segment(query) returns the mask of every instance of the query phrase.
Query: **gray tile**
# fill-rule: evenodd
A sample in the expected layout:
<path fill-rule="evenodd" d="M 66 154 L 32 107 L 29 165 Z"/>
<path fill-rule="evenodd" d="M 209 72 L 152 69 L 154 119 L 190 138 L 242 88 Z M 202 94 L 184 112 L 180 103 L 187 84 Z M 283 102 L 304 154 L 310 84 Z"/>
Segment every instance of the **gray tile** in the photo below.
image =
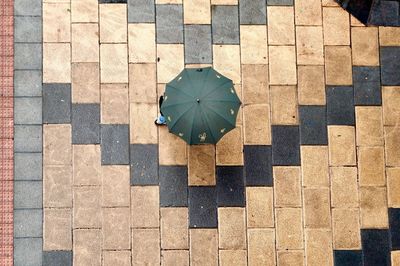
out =
<path fill-rule="evenodd" d="M 25 210 L 14 210 L 14 237 L 42 237 L 42 209 L 29 209 Z"/>
<path fill-rule="evenodd" d="M 42 181 L 14 181 L 14 209 L 27 209 L 42 208 Z"/>
<path fill-rule="evenodd" d="M 96 144 L 100 143 L 100 108 L 99 104 L 72 104 L 72 144 Z"/>
<path fill-rule="evenodd" d="M 54 84 L 44 83 L 43 86 L 43 123 L 60 124 L 71 123 L 71 84 Z"/>
<path fill-rule="evenodd" d="M 42 124 L 42 97 L 24 97 L 22 98 L 14 98 L 14 124 Z"/>
<path fill-rule="evenodd" d="M 42 0 L 14 0 L 14 14 L 17 16 L 41 16 L 42 14 Z"/>
<path fill-rule="evenodd" d="M 255 24 L 266 24 L 267 20 L 266 9 L 266 1 L 264 0 L 240 0 L 239 2 L 240 18 L 240 24 L 246 24 L 250 25 L 250 24 L 254 25 Z"/>
<path fill-rule="evenodd" d="M 211 25 L 185 25 L 185 64 L 208 63 L 212 63 L 212 50 L 211 29 Z"/>
<path fill-rule="evenodd" d="M 353 77 L 354 95 L 354 104 L 357 105 L 367 105 L 365 106 L 378 105 L 376 106 L 382 105 L 381 84 L 380 70 L 379 66 L 375 67 L 369 66 L 354 66 L 352 73 Z"/>
<path fill-rule="evenodd" d="M 129 165 L 129 125 L 101 125 L 101 161 L 102 165 Z"/>
<path fill-rule="evenodd" d="M 38 43 L 42 42 L 42 18 L 40 17 L 15 17 L 14 22 L 14 42 L 34 42 Z"/>
<path fill-rule="evenodd" d="M 14 241 L 14 266 L 42 266 L 42 238 L 15 238 Z"/>
<path fill-rule="evenodd" d="M 213 44 L 239 44 L 239 27 L 238 6 L 212 6 L 212 22 Z"/>
<path fill-rule="evenodd" d="M 42 153 L 14 153 L 14 180 L 42 180 Z"/>
<path fill-rule="evenodd" d="M 160 190 L 160 207 L 183 207 L 188 206 L 188 171 L 186 166 L 159 166 Z"/>
<path fill-rule="evenodd" d="M 382 85 L 391 86 L 400 86 L 400 47 L 381 47 L 380 50 L 381 71 L 381 75 Z"/>
<path fill-rule="evenodd" d="M 14 152 L 42 152 L 42 126 L 36 125 L 14 125 Z"/>
<path fill-rule="evenodd" d="M 128 0 L 128 23 L 150 23 L 155 22 L 155 7 L 154 0 Z"/>
<path fill-rule="evenodd" d="M 162 5 L 156 5 L 156 16 L 157 44 L 183 43 L 183 9 L 182 5 L 160 4 Z"/>
<path fill-rule="evenodd" d="M 38 70 L 42 69 L 42 43 L 14 43 L 14 69 L 21 70 L 19 69 L 34 70 Z"/>
<path fill-rule="evenodd" d="M 43 254 L 43 266 L 71 266 L 73 265 L 72 260 L 72 251 L 44 251 Z M 119 265 L 114 265 L 117 266 Z"/>
<path fill-rule="evenodd" d="M 158 145 L 154 144 L 130 144 L 130 163 L 131 185 L 159 185 L 158 170 Z"/>
<path fill-rule="evenodd" d="M 42 72 L 37 70 L 15 70 L 14 73 L 14 90 L 15 96 L 41 96 L 42 94 Z"/>
<path fill-rule="evenodd" d="M 267 5 L 274 5 L 289 6 L 293 6 L 293 2 L 295 1 L 291 0 L 267 0 Z"/>

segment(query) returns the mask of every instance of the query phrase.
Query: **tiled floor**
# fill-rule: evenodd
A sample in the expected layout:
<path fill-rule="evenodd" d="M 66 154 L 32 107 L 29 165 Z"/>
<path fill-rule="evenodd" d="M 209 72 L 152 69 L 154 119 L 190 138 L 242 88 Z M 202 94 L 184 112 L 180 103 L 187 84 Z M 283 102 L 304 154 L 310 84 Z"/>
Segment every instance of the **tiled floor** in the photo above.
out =
<path fill-rule="evenodd" d="M 119 265 L 205 265 L 289 265 L 362 265 L 369 266 L 400 265 L 400 27 L 365 27 L 331 0 L 155 0 L 15 0 L 15 198 L 14 265 Z M 157 114 L 159 97 L 167 83 L 185 67 L 210 66 L 233 80 L 243 103 L 236 127 L 216 145 L 188 146 L 164 127 L 157 128 L 153 122 Z"/>

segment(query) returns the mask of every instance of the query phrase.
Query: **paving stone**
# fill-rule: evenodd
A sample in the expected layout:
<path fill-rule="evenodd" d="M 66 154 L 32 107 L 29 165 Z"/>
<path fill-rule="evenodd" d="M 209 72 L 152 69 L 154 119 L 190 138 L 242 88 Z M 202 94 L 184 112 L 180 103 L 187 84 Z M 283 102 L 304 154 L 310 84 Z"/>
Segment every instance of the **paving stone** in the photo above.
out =
<path fill-rule="evenodd" d="M 220 166 L 216 168 L 217 200 L 218 207 L 244 207 L 246 203 L 245 202 L 245 190 L 244 183 L 243 166 Z"/>
<path fill-rule="evenodd" d="M 379 66 L 379 54 L 378 31 L 378 27 L 351 27 L 351 37 L 352 57 L 353 65 L 362 66 Z"/>
<path fill-rule="evenodd" d="M 385 171 L 384 146 L 378 147 L 359 147 L 357 156 L 358 160 L 358 170 L 359 182 L 360 186 L 383 186 L 386 184 Z M 387 175 L 388 197 L 389 202 L 390 200 L 390 194 L 389 189 L 390 185 L 390 169 L 388 169 Z"/>
<path fill-rule="evenodd" d="M 160 205 L 160 199 L 159 186 L 131 186 L 131 226 L 134 228 L 154 228 L 159 227 Z"/>
<path fill-rule="evenodd" d="M 380 49 L 381 69 L 381 75 L 382 85 L 400 85 L 400 47 L 383 47 Z"/>
<path fill-rule="evenodd" d="M 14 69 L 19 70 L 38 70 L 42 69 L 42 43 L 14 43 Z"/>
<path fill-rule="evenodd" d="M 291 46 L 269 46 L 269 60 L 270 64 L 269 66 L 270 84 L 275 85 L 286 84 L 291 85 L 295 85 L 297 82 L 296 52 L 295 46 L 289 45 Z"/>
<path fill-rule="evenodd" d="M 266 10 L 266 1 L 264 0 L 241 0 L 243 1 L 239 1 L 240 19 L 240 24 L 248 24 L 252 25 L 259 24 L 266 24 L 267 20 Z"/>
<path fill-rule="evenodd" d="M 188 181 L 190 186 L 211 186 L 216 184 L 215 171 L 216 160 L 215 151 L 215 145 L 192 145 L 188 147 Z"/>
<path fill-rule="evenodd" d="M 388 215 L 387 206 L 388 208 L 387 199 L 387 192 L 385 187 L 359 187 L 359 196 L 361 215 L 360 214 L 361 222 L 361 228 L 363 229 L 384 228 L 388 228 L 389 224 L 388 219 Z"/>
<path fill-rule="evenodd" d="M 329 187 L 329 173 L 328 146 L 305 146 L 301 145 L 302 177 L 302 186 Z"/>
<path fill-rule="evenodd" d="M 391 246 L 392 250 L 400 250 L 400 208 L 390 208 L 388 209 L 389 223 L 389 227 L 391 239 Z"/>
<path fill-rule="evenodd" d="M 238 10 L 238 6 L 212 6 L 212 28 L 213 44 L 239 44 L 239 23 L 238 19 L 239 17 Z"/>
<path fill-rule="evenodd" d="M 285 250 L 294 249 L 302 249 L 304 244 L 303 243 L 303 238 L 302 215 L 302 208 L 276 208 L 276 248 Z"/>
<path fill-rule="evenodd" d="M 130 23 L 132 24 L 128 24 L 128 33 L 129 55 L 129 63 L 154 63 L 156 59 L 156 36 L 155 38 L 156 31 L 154 23 L 142 23 L 134 24 Z M 136 73 L 134 72 L 130 72 L 131 75 Z"/>
<path fill-rule="evenodd" d="M 17 16 L 41 16 L 42 14 L 42 0 L 15 0 L 14 3 L 14 15 Z"/>
<path fill-rule="evenodd" d="M 387 174 L 387 186 L 388 192 L 387 190 L 388 198 L 388 206 L 393 208 L 400 208 L 400 168 L 387 168 L 386 172 Z"/>
<path fill-rule="evenodd" d="M 42 180 L 42 153 L 14 153 L 14 180 Z"/>
<path fill-rule="evenodd" d="M 157 47 L 157 83 L 168 83 L 180 73 L 184 67 L 184 45 L 180 44 L 158 44 Z"/>
<path fill-rule="evenodd" d="M 99 4 L 106 4 L 121 3 L 127 3 L 127 0 L 99 0 Z"/>
<path fill-rule="evenodd" d="M 351 50 L 350 46 L 328 45 L 330 46 L 325 46 L 325 72 L 326 84 L 331 85 L 352 85 L 352 69 L 351 54 Z"/>
<path fill-rule="evenodd" d="M 325 89 L 324 66 L 298 66 L 298 104 L 303 105 L 325 105 L 326 103 Z"/>
<path fill-rule="evenodd" d="M 211 29 L 211 25 L 185 25 L 185 64 L 199 64 L 212 63 L 212 50 Z"/>
<path fill-rule="evenodd" d="M 157 229 L 132 229 L 132 261 L 139 265 L 160 265 L 160 235 L 158 227 Z"/>
<path fill-rule="evenodd" d="M 304 208 L 304 228 L 320 228 L 331 229 L 331 223 L 330 202 L 329 198 L 330 192 L 328 188 L 304 188 L 303 190 L 304 204 L 303 202 Z"/>
<path fill-rule="evenodd" d="M 42 265 L 42 238 L 14 238 L 14 266 L 37 266 Z"/>
<path fill-rule="evenodd" d="M 332 217 L 333 239 L 333 248 L 339 250 L 357 250 L 361 249 L 361 245 L 360 226 L 359 218 L 360 212 L 358 208 L 351 209 L 349 208 L 332 208 Z"/>
<path fill-rule="evenodd" d="M 267 7 L 268 25 L 268 45 L 294 45 L 296 40 L 295 36 L 294 13 L 294 7 L 273 6 Z M 318 45 L 315 46 L 321 48 L 322 44 L 322 36 L 317 37 L 316 39 L 314 35 L 314 40 L 318 40 Z M 300 54 L 297 59 L 302 60 L 302 56 Z M 299 40 L 302 38 L 298 38 L 298 42 L 302 42 Z M 304 48 L 304 46 L 300 48 Z"/>
<path fill-rule="evenodd" d="M 264 67 L 268 70 L 268 48 L 265 44 L 267 43 L 267 29 L 265 25 L 240 25 L 240 38 L 241 60 L 242 66 L 246 65 L 253 64 L 253 67 L 257 67 L 256 63 Z M 265 101 L 261 103 L 266 103 Z M 258 77 L 259 79 L 262 77 Z"/>
<path fill-rule="evenodd" d="M 99 104 L 72 104 L 72 144 L 96 144 L 100 143 L 100 108 Z"/>
<path fill-rule="evenodd" d="M 304 252 L 301 250 L 297 250 L 299 251 L 277 251 L 277 257 L 278 265 L 289 266 L 303 266 L 304 264 Z"/>
<path fill-rule="evenodd" d="M 14 20 L 14 42 L 21 42 L 30 43 L 34 42 L 38 43 L 42 42 L 42 19 L 39 17 L 29 17 L 25 16 L 27 17 L 15 17 Z"/>
<path fill-rule="evenodd" d="M 232 265 L 243 266 L 247 265 L 247 254 L 246 250 L 220 250 L 219 253 L 219 265 L 224 266 Z"/>
<path fill-rule="evenodd" d="M 276 265 L 275 244 L 275 230 L 271 228 L 272 229 L 260 228 L 262 229 L 256 228 L 258 229 L 249 229 L 247 233 L 248 239 L 248 247 L 247 245 L 248 253 L 248 261 L 249 265 Z"/>
<path fill-rule="evenodd" d="M 272 169 L 272 150 L 271 146 L 263 145 L 244 145 L 244 164 L 245 178 L 246 186 L 272 186 L 273 182 Z"/>
<path fill-rule="evenodd" d="M 115 164 L 120 165 L 124 165 L 129 164 L 129 125 L 101 125 L 101 159 L 102 165 Z"/>
<path fill-rule="evenodd" d="M 51 124 L 43 126 L 43 158 L 45 165 L 71 165 L 72 152 L 71 137 L 71 124 Z"/>
<path fill-rule="evenodd" d="M 15 98 L 14 101 L 14 124 L 42 124 L 42 98 L 40 97 L 31 97 L 27 98 L 23 97 L 24 98 Z"/>
<path fill-rule="evenodd" d="M 26 210 L 14 210 L 14 237 L 18 238 L 19 237 L 42 237 L 42 217 L 43 213 L 41 209 L 28 209 Z"/>
<path fill-rule="evenodd" d="M 339 266 L 363 266 L 362 256 L 363 256 L 362 250 L 334 250 L 334 265 Z"/>
<path fill-rule="evenodd" d="M 276 5 L 289 6 L 293 6 L 293 0 L 267 0 L 267 5 L 271 6 L 272 5 Z"/>
<path fill-rule="evenodd" d="M 274 227 L 274 211 L 273 207 L 274 203 L 273 196 L 273 188 L 269 187 L 246 187 L 246 194 L 247 228 L 255 228 Z"/>
<path fill-rule="evenodd" d="M 355 108 L 356 124 L 356 140 L 357 146 L 383 146 L 384 144 L 383 138 L 384 138 L 382 115 L 382 108 L 379 106 L 358 106 Z"/>
<path fill-rule="evenodd" d="M 329 230 L 305 230 L 305 265 L 332 265 L 333 263 L 332 236 L 332 232 Z"/>
<path fill-rule="evenodd" d="M 100 102 L 100 88 L 99 81 L 100 83 L 99 72 L 99 63 L 72 63 L 71 68 L 71 78 L 72 100 L 73 103 L 96 103 Z"/>
<path fill-rule="evenodd" d="M 158 174 L 158 144 L 130 144 L 130 185 L 158 185 L 159 181 Z"/>
<path fill-rule="evenodd" d="M 101 188 L 98 186 L 82 186 L 78 187 L 74 187 L 73 192 L 73 228 L 101 228 L 101 214 L 102 216 L 101 208 Z"/>
<path fill-rule="evenodd" d="M 14 152 L 42 152 L 42 126 L 36 125 L 14 125 Z"/>
<path fill-rule="evenodd" d="M 71 121 L 71 84 L 55 84 L 57 83 L 49 84 L 44 83 L 43 86 L 43 123 L 57 124 L 70 123 Z"/>
<path fill-rule="evenodd" d="M 44 207 L 57 208 L 71 208 L 73 199 L 72 190 L 72 166 L 69 161 L 69 165 L 44 165 L 43 178 L 44 183 L 43 196 L 43 201 Z M 57 153 L 62 153 L 58 151 L 63 149 L 57 149 Z"/>
<path fill-rule="evenodd" d="M 399 7 L 400 3 L 397 1 L 392 1 L 386 0 L 384 1 L 374 1 L 372 6 L 370 12 L 368 23 L 372 25 L 393 26 L 400 26 L 400 11 Z"/>
<path fill-rule="evenodd" d="M 129 171 L 129 166 L 123 166 L 114 165 L 110 166 L 101 166 L 102 184 L 102 200 L 103 198 L 102 206 L 113 207 L 128 207 L 130 204 L 130 193 L 129 178 L 130 180 Z"/>
<path fill-rule="evenodd" d="M 104 43 L 100 45 L 100 71 L 101 83 L 128 83 L 129 78 L 128 63 L 128 47 L 127 43 Z"/>
<path fill-rule="evenodd" d="M 42 75 L 41 71 L 31 70 L 15 70 L 14 73 L 14 96 L 26 96 L 26 97 L 30 96 L 34 97 L 35 96 L 42 96 Z"/>
<path fill-rule="evenodd" d="M 182 5 L 156 5 L 156 35 L 158 44 L 179 43 L 183 43 L 183 9 Z"/>
<path fill-rule="evenodd" d="M 161 245 L 162 249 L 188 249 L 189 245 L 188 218 L 188 208 L 168 208 L 161 208 L 160 212 L 161 216 L 161 224 L 160 228 L 161 232 Z"/>
<path fill-rule="evenodd" d="M 154 0 L 128 0 L 128 23 L 150 23 L 155 22 L 155 9 Z"/>
<path fill-rule="evenodd" d="M 274 184 L 274 207 L 301 207 L 301 171 L 300 167 L 288 166 L 276 166 L 273 168 Z"/>
<path fill-rule="evenodd" d="M 245 208 L 240 208 L 230 207 L 228 208 L 218 208 L 218 222 L 219 244 L 219 248 L 221 249 L 242 250 L 246 248 L 246 229 Z"/>
<path fill-rule="evenodd" d="M 351 126 L 328 126 L 328 132 L 329 164 L 333 166 L 343 166 L 356 165 L 356 149 L 355 132 L 355 128 Z"/>
<path fill-rule="evenodd" d="M 130 249 L 130 207 L 124 208 L 102 208 L 102 228 L 103 234 L 102 248 L 105 249 L 113 250 Z"/>
<path fill-rule="evenodd" d="M 321 2 L 320 0 L 316 0 L 306 1 L 298 0 L 296 1 L 295 10 L 295 15 L 296 25 L 322 25 L 322 15 Z"/>
<path fill-rule="evenodd" d="M 244 133 L 236 132 L 237 133 L 244 134 L 244 144 L 251 145 L 271 145 L 271 130 L 270 105 L 263 104 L 263 105 L 251 105 L 245 105 L 243 108 Z M 263 123 L 260 123 L 259 117 L 263 117 L 264 121 Z M 223 138 L 222 141 L 223 141 L 227 138 Z"/>
<path fill-rule="evenodd" d="M 380 80 L 380 67 L 353 67 L 353 75 L 354 97 L 354 105 L 367 105 L 369 106 L 374 105 L 382 105 L 382 96 Z"/>
<path fill-rule="evenodd" d="M 187 166 L 159 166 L 160 191 L 160 206 L 165 207 L 183 207 L 188 206 L 188 195 L 187 193 L 188 175 Z"/>
<path fill-rule="evenodd" d="M 44 237 L 43 242 L 43 250 L 71 250 L 73 245 L 72 238 L 72 208 L 46 208 L 44 210 L 43 233 Z M 92 215 L 89 212 L 88 215 Z"/>
<path fill-rule="evenodd" d="M 178 265 L 185 266 L 189 266 L 189 251 L 187 250 L 162 250 L 161 257 L 161 265 L 166 266 L 173 266 Z M 128 266 L 131 264 L 127 265 Z"/>
<path fill-rule="evenodd" d="M 190 265 L 218 265 L 218 234 L 217 229 L 190 229 Z"/>
<path fill-rule="evenodd" d="M 131 266 L 131 251 L 129 250 L 124 250 L 122 251 L 103 251 L 103 265 L 112 266 L 112 265 L 125 266 Z"/>
<path fill-rule="evenodd" d="M 189 187 L 189 228 L 217 228 L 217 192 L 216 187 L 210 187 L 203 186 L 201 187 Z"/>
<path fill-rule="evenodd" d="M 74 232 L 73 238 L 74 240 L 73 253 L 73 265 L 101 265 L 102 250 L 101 245 L 101 237 L 102 231 L 97 229 L 88 230 L 86 229 L 80 229 L 72 231 Z"/>
<path fill-rule="evenodd" d="M 358 197 L 357 167 L 332 167 L 330 168 L 331 188 L 331 206 L 335 208 L 348 208 L 353 207 L 355 208 L 359 206 Z"/>
<path fill-rule="evenodd" d="M 274 125 L 298 125 L 298 117 L 297 94 L 297 90 L 296 86 L 270 86 L 271 107 L 272 111 L 272 119 L 271 123 Z M 258 124 L 259 123 L 259 116 L 257 120 Z M 286 108 L 282 108 L 283 105 Z"/>
<path fill-rule="evenodd" d="M 300 165 L 300 141 L 299 126 L 272 126 L 272 161 L 273 165 Z"/>
<path fill-rule="evenodd" d="M 44 251 L 43 254 L 43 266 L 58 266 L 62 265 L 65 266 L 72 266 L 72 251 Z"/>
<path fill-rule="evenodd" d="M 299 106 L 300 134 L 300 143 L 303 145 L 327 145 L 328 143 L 327 133 L 326 110 L 326 106 Z"/>
<path fill-rule="evenodd" d="M 328 125 L 355 125 L 354 104 L 354 96 L 352 87 L 334 87 L 330 86 L 326 88 L 327 116 L 327 121 Z"/>
<path fill-rule="evenodd" d="M 107 7 L 117 7 L 120 9 L 108 9 L 101 5 L 100 12 L 100 34 L 99 31 L 99 24 L 91 23 L 77 23 L 71 24 L 71 62 L 99 62 L 99 33 L 100 35 L 100 43 L 111 42 L 127 42 L 126 6 L 116 5 L 107 5 Z M 113 12 L 115 17 L 109 14 Z M 105 13 L 104 9 L 108 10 Z M 104 25 L 109 25 L 109 28 Z"/>
<path fill-rule="evenodd" d="M 390 234 L 389 230 L 385 229 L 362 229 L 361 232 L 362 245 L 363 255 L 363 259 L 364 265 L 390 265 Z"/>
<path fill-rule="evenodd" d="M 129 124 L 129 105 L 128 88 L 128 84 L 110 84 L 112 85 L 105 84 L 101 84 L 101 124 Z"/>

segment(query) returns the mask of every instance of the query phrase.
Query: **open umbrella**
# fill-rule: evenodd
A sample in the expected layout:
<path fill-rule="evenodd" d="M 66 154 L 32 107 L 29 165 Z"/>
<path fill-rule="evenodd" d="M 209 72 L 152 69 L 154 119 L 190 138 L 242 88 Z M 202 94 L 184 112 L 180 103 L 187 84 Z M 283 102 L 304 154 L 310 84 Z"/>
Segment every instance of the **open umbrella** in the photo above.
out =
<path fill-rule="evenodd" d="M 220 138 L 235 127 L 237 114 L 241 103 L 234 89 L 232 80 L 225 77 L 210 67 L 205 68 L 193 69 L 184 69 L 177 77 L 167 84 L 161 109 L 170 132 L 182 138 L 189 144 L 214 144 L 218 142 Z"/>

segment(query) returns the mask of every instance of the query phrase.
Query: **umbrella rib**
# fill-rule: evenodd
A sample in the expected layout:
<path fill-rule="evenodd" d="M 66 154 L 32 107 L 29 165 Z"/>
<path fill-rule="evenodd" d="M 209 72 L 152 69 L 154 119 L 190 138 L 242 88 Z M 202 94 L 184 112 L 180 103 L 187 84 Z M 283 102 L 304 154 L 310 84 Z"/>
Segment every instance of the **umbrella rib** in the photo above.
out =
<path fill-rule="evenodd" d="M 190 133 L 190 143 L 188 144 L 192 144 L 193 131 L 194 125 L 194 121 L 191 126 Z M 193 120 L 195 116 L 198 111 L 198 107 L 197 106 L 195 111 L 194 112 L 194 113 Z"/>
<path fill-rule="evenodd" d="M 230 82 L 231 82 L 233 81 L 229 80 L 228 81 L 215 88 L 201 98 L 205 98 L 207 97 L 211 94 L 213 93 L 221 87 Z"/>
<path fill-rule="evenodd" d="M 177 88 L 168 84 L 167 85 L 167 86 L 176 90 L 182 93 L 191 98 L 192 98 L 194 97 L 183 90 Z"/>
<path fill-rule="evenodd" d="M 204 89 L 204 88 L 206 81 L 207 79 L 208 81 L 208 76 L 209 78 L 211 68 L 209 68 L 207 72 L 206 76 L 203 80 L 203 85 L 202 83 L 200 95 L 201 95 L 201 93 Z"/>
<path fill-rule="evenodd" d="M 165 100 L 163 103 L 167 104 L 162 108 L 164 109 L 175 106 L 189 103 L 193 102 L 193 100 L 188 101 L 184 102 L 183 102 L 172 104 L 165 103 Z"/>
<path fill-rule="evenodd" d="M 213 133 L 209 125 L 208 121 L 208 117 L 202 112 L 202 120 L 203 118 L 207 121 L 205 121 L 208 129 L 213 139 L 214 144 L 216 139 L 215 136 L 213 134 Z M 204 123 L 204 120 L 203 121 Z"/>
<path fill-rule="evenodd" d="M 217 112 L 212 108 L 206 105 L 205 104 L 206 108 L 207 108 L 214 113 L 220 117 L 224 120 L 228 122 L 228 123 L 234 127 L 235 127 L 235 124 L 233 124 L 224 117 Z"/>
<path fill-rule="evenodd" d="M 178 119 L 177 118 L 172 126 L 171 124 L 170 130 L 174 130 L 173 129 L 177 123 L 186 113 L 188 111 L 193 107 L 191 106 L 188 108 L 183 112 L 182 111 L 182 115 L 179 116 Z"/>

